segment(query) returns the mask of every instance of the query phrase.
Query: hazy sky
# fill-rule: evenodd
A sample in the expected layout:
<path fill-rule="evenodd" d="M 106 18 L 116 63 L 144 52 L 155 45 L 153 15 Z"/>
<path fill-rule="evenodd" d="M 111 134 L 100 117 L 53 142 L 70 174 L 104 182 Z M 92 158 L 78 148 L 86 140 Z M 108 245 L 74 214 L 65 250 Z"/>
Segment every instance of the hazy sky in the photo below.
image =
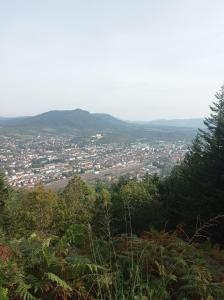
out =
<path fill-rule="evenodd" d="M 95 112 L 107 112 L 124 119 L 143 120 L 166 118 L 179 118 L 198 117 L 206 115 L 214 94 L 224 82 L 224 0 L 78 0 L 0 0 L 0 116 L 31 115 L 54 109 L 71 109 L 80 108 Z"/>

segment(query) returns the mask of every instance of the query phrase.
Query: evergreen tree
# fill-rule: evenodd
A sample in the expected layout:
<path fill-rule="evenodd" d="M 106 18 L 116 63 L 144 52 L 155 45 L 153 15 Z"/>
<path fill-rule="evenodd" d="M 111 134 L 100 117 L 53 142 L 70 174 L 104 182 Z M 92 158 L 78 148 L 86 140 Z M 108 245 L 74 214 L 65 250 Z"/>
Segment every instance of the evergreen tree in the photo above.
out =
<path fill-rule="evenodd" d="M 160 189 L 163 206 L 171 227 L 173 227 L 179 223 L 183 223 L 187 225 L 189 231 L 193 231 L 198 218 L 202 222 L 221 214 L 224 214 L 224 85 L 216 95 L 216 100 L 211 107 L 211 113 L 210 117 L 205 119 L 204 123 L 206 126 L 206 130 L 200 130 L 190 150 L 182 164 L 174 169 L 171 175 L 161 185 Z"/>

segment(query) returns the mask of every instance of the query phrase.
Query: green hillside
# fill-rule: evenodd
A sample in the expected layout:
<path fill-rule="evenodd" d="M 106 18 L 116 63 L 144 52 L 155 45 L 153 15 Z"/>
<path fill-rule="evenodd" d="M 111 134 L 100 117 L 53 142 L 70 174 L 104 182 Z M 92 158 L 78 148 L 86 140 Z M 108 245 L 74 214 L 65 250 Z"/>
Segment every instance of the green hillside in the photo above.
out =
<path fill-rule="evenodd" d="M 125 122 L 107 114 L 95 114 L 79 109 L 74 110 L 60 111 L 51 111 L 31 117 L 17 118 L 4 120 L 4 122 L 0 123 L 0 134 L 13 135 L 33 135 L 46 134 L 67 135 L 75 137 L 86 137 L 100 132 L 104 134 L 104 138 L 100 142 L 112 142 L 110 141 L 123 142 L 132 141 L 137 139 L 164 140 L 172 140 L 185 139 L 189 141 L 192 140 L 196 132 L 195 128 L 180 127 L 142 124 L 134 124 Z"/>
<path fill-rule="evenodd" d="M 172 174 L 165 178 L 147 175 L 140 181 L 136 178 L 124 177 L 109 185 L 99 182 L 93 186 L 88 185 L 77 176 L 71 179 L 65 188 L 57 192 L 38 186 L 32 189 L 13 190 L 1 174 L 0 178 L 0 300 L 33 300 L 37 299 L 82 300 L 224 300 L 224 294 L 224 177 L 224 86 L 216 96 L 216 101 L 211 108 L 211 116 L 205 120 L 206 131 L 200 130 L 189 152 L 182 163 L 173 169 Z"/>

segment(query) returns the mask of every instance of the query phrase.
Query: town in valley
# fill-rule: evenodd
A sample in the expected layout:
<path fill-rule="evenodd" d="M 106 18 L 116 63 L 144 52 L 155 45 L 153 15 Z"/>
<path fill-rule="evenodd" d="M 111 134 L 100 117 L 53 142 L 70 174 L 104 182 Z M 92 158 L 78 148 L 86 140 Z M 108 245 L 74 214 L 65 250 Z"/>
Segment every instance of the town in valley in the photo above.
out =
<path fill-rule="evenodd" d="M 174 165 L 182 161 L 188 149 L 188 145 L 184 140 L 170 141 L 164 141 L 160 140 L 151 142 L 142 140 L 125 144 L 126 143 L 100 143 L 103 134 L 99 133 L 90 137 L 83 143 L 78 143 L 70 137 L 64 136 L 48 136 L 42 135 L 30 137 L 0 136 L 0 141 L 1 145 L 0 152 L 0 168 L 5 174 L 10 185 L 17 188 L 24 187 L 32 187 L 39 184 L 48 185 L 54 187 L 55 182 L 57 187 L 64 183 L 71 177 L 77 174 L 87 181 L 94 181 L 98 180 L 111 181 L 115 180 L 121 176 L 128 175 L 140 178 L 147 173 L 152 174 L 157 174 L 163 176 L 168 174 Z"/>

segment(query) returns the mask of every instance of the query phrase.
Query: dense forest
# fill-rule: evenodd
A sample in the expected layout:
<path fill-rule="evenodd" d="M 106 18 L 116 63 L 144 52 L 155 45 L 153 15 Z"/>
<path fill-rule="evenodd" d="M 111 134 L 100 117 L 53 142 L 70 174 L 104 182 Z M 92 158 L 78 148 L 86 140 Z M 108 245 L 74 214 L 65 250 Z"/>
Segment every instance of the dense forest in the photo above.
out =
<path fill-rule="evenodd" d="M 199 131 L 183 162 L 174 168 L 170 176 L 163 178 L 146 174 L 142 180 L 124 177 L 109 185 L 99 182 L 92 187 L 75 176 L 62 191 L 56 192 L 38 186 L 33 189 L 12 190 L 3 175 L 0 178 L 0 300 L 15 299 L 33 300 L 35 299 L 138 300 L 224 300 L 224 125 L 224 87 L 222 87 L 211 107 L 211 115 L 205 121 L 206 129 Z"/>

